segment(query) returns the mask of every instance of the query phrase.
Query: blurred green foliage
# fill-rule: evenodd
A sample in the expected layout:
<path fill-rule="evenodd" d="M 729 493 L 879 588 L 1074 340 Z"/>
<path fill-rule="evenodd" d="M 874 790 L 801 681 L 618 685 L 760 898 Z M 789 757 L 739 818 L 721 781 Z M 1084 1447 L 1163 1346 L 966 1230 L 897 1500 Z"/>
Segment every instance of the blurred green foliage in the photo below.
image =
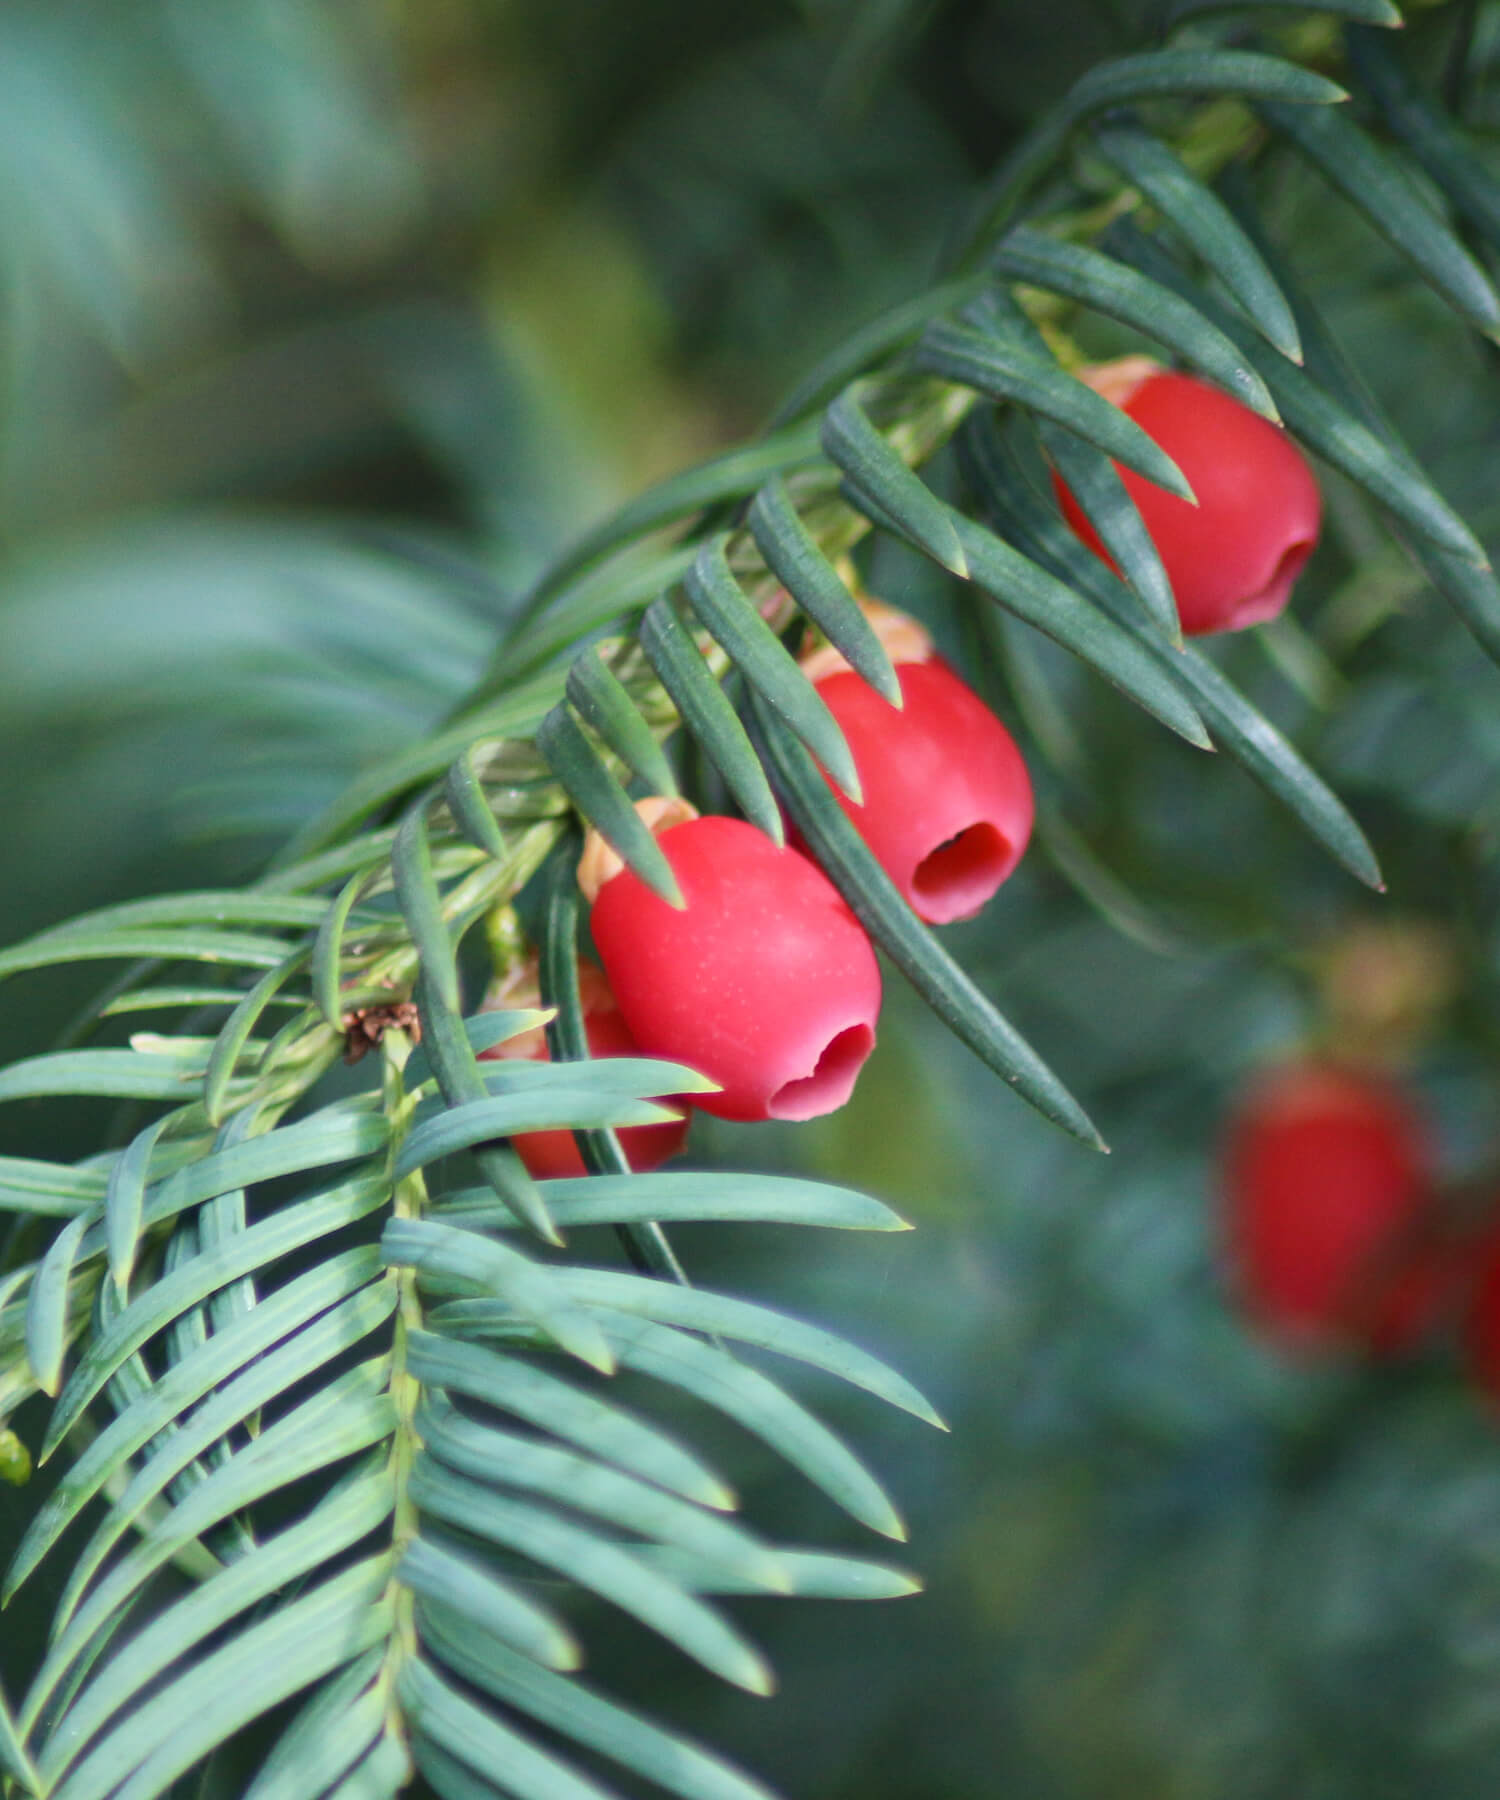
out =
<path fill-rule="evenodd" d="M 358 770 L 431 726 L 459 700 L 542 560 L 648 479 L 743 435 L 824 349 L 928 280 L 943 231 L 976 179 L 1048 97 L 1120 40 L 1110 5 L 642 0 L 7 0 L 0 21 L 0 794 L 0 941 L 117 894 L 241 879 Z M 711 1688 L 631 1638 L 610 1674 L 805 1799 L 1326 1800 L 1491 1794 L 1500 1773 L 1500 1433 L 1441 1354 L 1401 1371 L 1290 1367 L 1245 1336 L 1223 1281 L 1213 1213 L 1216 1122 L 1251 1067 L 1300 1043 L 1317 1019 L 1306 953 L 1380 910 L 1435 923 L 1459 958 L 1461 990 L 1414 1068 L 1453 1178 L 1492 1176 L 1500 1047 L 1500 677 L 1379 536 L 1361 500 L 1330 476 L 1327 539 L 1285 630 L 1227 648 L 1224 663 L 1352 801 L 1387 867 L 1389 899 L 1364 898 L 1242 777 L 1172 740 L 1038 640 L 984 630 L 926 566 L 886 546 L 868 571 L 874 591 L 925 616 L 1023 731 L 1061 859 L 1039 846 L 983 920 L 954 932 L 969 965 L 1084 1097 L 1116 1152 L 1096 1162 L 1015 1104 L 892 980 L 882 1044 L 849 1110 L 805 1128 L 696 1126 L 697 1157 L 813 1171 L 873 1188 L 922 1227 L 916 1236 L 814 1249 L 770 1230 L 742 1246 L 682 1233 L 689 1268 L 831 1321 L 910 1370 L 956 1427 L 939 1446 L 866 1408 L 857 1430 L 909 1514 L 928 1598 L 887 1608 L 747 1607 L 784 1676 L 769 1706 Z M 1277 239 L 1442 488 L 1480 529 L 1497 525 L 1497 368 L 1312 176 L 1272 157 L 1259 194 Z M 4 990 L 6 1051 L 39 1048 L 85 987 L 38 980 Z M 1479 7 L 1470 117 L 1494 132 L 1500 11 Z M 1408 53 L 1428 76 L 1442 68 L 1458 3 L 1419 14 Z M 819 1529 L 790 1483 L 761 1470 L 759 1500 L 793 1539 Z M 41 1615 L 17 1610 L 0 1661 L 19 1668 Z M 0 1147 L 38 1149 L 38 1121 L 4 1116 Z M 739 1442 L 725 1452 L 746 1487 L 761 1466 Z M 0 1540 L 21 1514 L 0 1489 Z"/>

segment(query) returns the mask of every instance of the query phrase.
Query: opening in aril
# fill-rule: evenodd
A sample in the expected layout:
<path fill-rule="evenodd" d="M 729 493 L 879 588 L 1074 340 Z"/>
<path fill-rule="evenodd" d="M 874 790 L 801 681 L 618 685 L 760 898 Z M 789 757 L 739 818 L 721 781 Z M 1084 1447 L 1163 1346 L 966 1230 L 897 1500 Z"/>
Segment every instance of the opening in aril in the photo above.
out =
<path fill-rule="evenodd" d="M 995 825 L 980 821 L 939 844 L 918 865 L 912 877 L 912 888 L 925 918 L 938 924 L 973 916 L 994 893 L 1009 872 L 1012 846 Z"/>
<path fill-rule="evenodd" d="M 784 1084 L 770 1099 L 768 1110 L 771 1117 L 791 1121 L 806 1120 L 837 1109 L 849 1098 L 859 1071 L 874 1045 L 874 1032 L 868 1025 L 860 1024 L 841 1031 L 825 1046 L 812 1073 Z"/>
<path fill-rule="evenodd" d="M 1293 541 L 1283 552 L 1269 578 L 1261 589 L 1242 600 L 1235 608 L 1233 614 L 1233 628 L 1243 628 L 1267 621 L 1281 612 L 1315 545 L 1315 539 L 1310 537 Z"/>

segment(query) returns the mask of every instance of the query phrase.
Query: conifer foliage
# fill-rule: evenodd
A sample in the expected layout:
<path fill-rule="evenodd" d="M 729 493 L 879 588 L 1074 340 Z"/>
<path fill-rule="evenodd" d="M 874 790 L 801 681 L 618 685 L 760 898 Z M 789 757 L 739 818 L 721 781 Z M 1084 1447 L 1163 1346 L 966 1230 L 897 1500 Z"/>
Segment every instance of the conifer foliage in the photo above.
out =
<path fill-rule="evenodd" d="M 764 432 L 649 489 L 555 558 L 530 586 L 474 690 L 422 741 L 365 770 L 244 887 L 157 894 L 95 910 L 0 949 L 0 977 L 93 966 L 108 983 L 55 1049 L 0 1065 L 0 1101 L 117 1102 L 107 1146 L 77 1159 L 0 1157 L 0 1476 L 36 1496 L 3 1575 L 8 1600 L 50 1578 L 58 1598 L 23 1688 L 0 1697 L 3 1789 L 39 1800 L 146 1800 L 186 1792 L 227 1744 L 264 1725 L 249 1800 L 394 1795 L 419 1780 L 444 1800 L 583 1800 L 646 1784 L 689 1800 L 753 1800 L 758 1780 L 581 1674 L 599 1600 L 727 1685 L 769 1695 L 774 1671 L 723 1596 L 893 1600 L 919 1585 L 883 1548 L 906 1537 L 898 1502 L 780 1372 L 807 1365 L 935 1427 L 933 1403 L 870 1351 L 784 1309 L 695 1284 L 672 1240 L 675 1225 L 901 1231 L 890 1207 L 853 1189 L 792 1176 L 632 1167 L 623 1146 L 689 1112 L 797 1119 L 839 1104 L 870 1049 L 883 963 L 992 1074 L 999 1108 L 1028 1106 L 1079 1143 L 1105 1146 L 1069 1081 L 1069 1042 L 1030 1043 L 929 922 L 861 819 L 860 763 L 887 707 L 899 756 L 903 659 L 873 629 L 865 576 L 882 545 L 950 584 L 974 655 L 962 674 L 1005 714 L 1004 875 L 1027 840 L 1036 779 L 1039 846 L 1096 899 L 1110 884 L 1048 806 L 1055 746 L 1034 659 L 1037 635 L 1125 697 L 1139 738 L 1165 733 L 1247 771 L 1328 863 L 1330 883 L 1380 889 L 1377 855 L 1338 792 L 1179 620 L 1162 495 L 1193 499 L 1189 472 L 1091 377 L 1100 335 L 1209 386 L 1214 425 L 1232 407 L 1373 525 L 1369 559 L 1404 554 L 1471 633 L 1473 658 L 1500 658 L 1500 590 L 1480 539 L 1390 425 L 1278 237 L 1273 176 L 1312 174 L 1489 353 L 1500 337 L 1500 186 L 1426 62 L 1407 49 L 1389 0 L 1286 9 L 1181 0 L 1118 19 L 1125 42 L 1047 100 L 960 214 L 930 282 L 810 367 Z M 748 1521 L 692 1421 L 742 1426 L 848 1521 L 847 1551 L 776 1543 Z M 635 1053 L 593 1054 L 585 840 L 611 859 L 593 937 Z M 795 866 L 799 951 L 826 965 L 775 988 L 774 871 Z M 851 9 L 847 81 L 879 37 L 890 55 L 922 29 L 917 6 Z M 513 1146 L 571 1132 L 580 1171 L 545 1175 Z M 756 1006 L 798 1042 L 746 1073 Z M 686 799 L 705 819 L 653 832 L 644 798 Z M 857 756 L 841 728 L 835 683 L 860 680 Z M 1297 569 L 1318 508 L 1298 486 Z M 1475 9 L 1453 0 L 1459 77 Z M 798 998 L 828 1014 L 802 1030 Z"/>

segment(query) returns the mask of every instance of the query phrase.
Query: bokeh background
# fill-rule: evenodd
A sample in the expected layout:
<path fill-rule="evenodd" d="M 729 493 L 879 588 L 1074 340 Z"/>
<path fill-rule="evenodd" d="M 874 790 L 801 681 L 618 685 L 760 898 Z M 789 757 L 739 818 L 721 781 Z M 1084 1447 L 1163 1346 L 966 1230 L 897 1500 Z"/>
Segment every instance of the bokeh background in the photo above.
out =
<path fill-rule="evenodd" d="M 1019 130 L 1079 72 L 1132 40 L 1115 0 L 423 0 L 3 0 L 0 49 L 0 942 L 112 896 L 244 880 L 357 771 L 420 735 L 459 701 L 545 558 L 641 486 L 753 431 L 822 351 L 930 281 L 945 225 Z M 922 1012 L 892 973 L 881 1044 L 849 1109 L 807 1127 L 695 1127 L 697 1160 L 813 1172 L 881 1193 L 920 1229 L 869 1243 L 772 1230 L 681 1234 L 694 1273 L 837 1325 L 909 1371 L 954 1423 L 951 1439 L 822 1387 L 808 1396 L 854 1436 L 908 1512 L 925 1598 L 880 1606 L 747 1605 L 784 1678 L 769 1704 L 719 1690 L 637 1636 L 600 1643 L 603 1669 L 803 1800 L 1371 1800 L 1492 1795 L 1500 1778 L 1500 1408 L 1475 1392 L 1452 1340 L 1399 1368 L 1291 1364 L 1242 1325 L 1218 1243 L 1215 1156 L 1223 1117 L 1252 1069 L 1293 1052 L 1326 1022 L 1330 975 L 1350 943 L 1438 945 L 1402 1071 L 1430 1115 L 1449 1180 L 1493 1179 L 1500 1062 L 1500 677 L 1382 538 L 1364 502 L 1330 476 L 1326 538 L 1287 623 L 1217 654 L 1350 800 L 1387 866 L 1388 898 L 1357 892 L 1240 773 L 1188 750 L 1021 629 L 1005 631 L 894 548 L 878 548 L 867 572 L 876 592 L 925 616 L 1021 733 L 1043 802 L 1040 841 L 986 916 L 951 933 L 970 967 L 1088 1104 L 1115 1150 L 1098 1160 L 1040 1124 Z M 1491 539 L 1500 521 L 1500 384 L 1495 365 L 1307 173 L 1271 157 L 1254 180 L 1274 235 L 1443 488 Z M 1438 73 L 1459 11 L 1475 28 L 1466 116 L 1487 147 L 1500 123 L 1500 10 L 1426 7 L 1406 35 L 1414 68 Z M 719 1447 L 757 1516 L 805 1543 L 849 1544 L 837 1519 L 737 1439 Z M 42 1048 L 89 989 L 88 974 L 11 983 L 0 995 L 6 1055 Z M 86 1154 L 73 1116 L 38 1107 L 0 1116 L 0 1150 Z M 13 1682 L 43 1625 L 23 1600 L 0 1627 L 0 1662 Z M 16 1530 L 22 1498 L 0 1489 L 0 1544 Z"/>

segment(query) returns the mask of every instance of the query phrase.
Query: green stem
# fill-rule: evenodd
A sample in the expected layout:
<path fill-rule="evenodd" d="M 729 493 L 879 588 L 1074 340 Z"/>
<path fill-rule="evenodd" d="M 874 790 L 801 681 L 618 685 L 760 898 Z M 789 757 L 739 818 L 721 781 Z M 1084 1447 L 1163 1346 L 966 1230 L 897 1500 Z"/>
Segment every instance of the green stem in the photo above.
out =
<path fill-rule="evenodd" d="M 407 1367 L 409 1335 L 422 1327 L 423 1318 L 415 1270 L 402 1266 L 388 1271 L 386 1279 L 395 1284 L 398 1295 L 390 1362 L 389 1390 L 397 1412 L 388 1466 L 394 1491 L 392 1519 L 392 1574 L 387 1593 L 392 1611 L 392 1629 L 377 1684 L 384 1700 L 386 1733 L 406 1751 L 407 1741 L 404 1709 L 398 1700 L 399 1679 L 404 1663 L 419 1656 L 413 1594 L 395 1575 L 404 1547 L 419 1534 L 419 1514 L 409 1492 L 414 1461 L 422 1446 L 415 1419 L 422 1389 Z M 391 1028 L 382 1039 L 382 1099 L 390 1127 L 388 1166 L 391 1170 L 409 1129 L 418 1101 L 406 1088 L 402 1074 L 412 1046 L 405 1032 Z M 419 1170 L 392 1184 L 392 1217 L 421 1218 L 426 1210 L 427 1192 L 423 1173 Z"/>

